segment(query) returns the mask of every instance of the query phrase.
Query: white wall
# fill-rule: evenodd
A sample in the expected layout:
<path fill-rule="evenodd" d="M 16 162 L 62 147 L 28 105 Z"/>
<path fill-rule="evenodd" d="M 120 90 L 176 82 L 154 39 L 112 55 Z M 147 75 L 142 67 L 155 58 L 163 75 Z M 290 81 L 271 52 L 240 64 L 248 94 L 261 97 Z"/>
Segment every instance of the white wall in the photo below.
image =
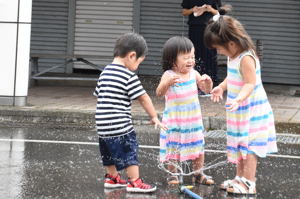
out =
<path fill-rule="evenodd" d="M 32 0 L 0 0 L 0 71 L 0 105 L 11 105 L 22 106 L 26 105 L 26 100 L 28 92 L 29 64 L 30 37 L 31 27 L 31 20 Z"/>

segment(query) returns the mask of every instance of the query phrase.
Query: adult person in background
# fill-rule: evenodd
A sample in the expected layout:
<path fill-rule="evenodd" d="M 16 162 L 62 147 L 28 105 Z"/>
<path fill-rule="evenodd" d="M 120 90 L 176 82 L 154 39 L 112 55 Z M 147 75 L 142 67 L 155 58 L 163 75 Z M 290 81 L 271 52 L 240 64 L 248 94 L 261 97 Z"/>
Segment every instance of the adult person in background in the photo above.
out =
<path fill-rule="evenodd" d="M 221 0 L 183 0 L 181 6 L 182 4 L 182 16 L 189 16 L 188 22 L 189 28 L 189 39 L 193 42 L 195 50 L 196 70 L 200 72 L 201 75 L 205 74 L 209 75 L 212 79 L 215 86 L 218 80 L 217 75 L 217 53 L 215 49 L 208 49 L 205 45 L 203 40 L 204 32 L 207 23 L 212 16 L 219 14 L 225 14 L 228 9 L 229 11 L 230 6 L 221 7 Z"/>

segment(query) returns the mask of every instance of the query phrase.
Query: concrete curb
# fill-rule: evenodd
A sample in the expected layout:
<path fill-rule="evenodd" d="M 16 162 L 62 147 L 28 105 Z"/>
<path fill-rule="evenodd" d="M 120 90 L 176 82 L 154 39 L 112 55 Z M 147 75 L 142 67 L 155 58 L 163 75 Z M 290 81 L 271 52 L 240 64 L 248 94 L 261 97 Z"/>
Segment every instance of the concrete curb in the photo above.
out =
<path fill-rule="evenodd" d="M 43 124 L 61 126 L 70 126 L 90 128 L 95 128 L 94 111 L 85 111 L 63 110 L 35 109 L 15 107 L 0 107 L 1 114 L 0 115 L 0 123 L 9 123 L 13 125 L 17 123 L 38 124 Z M 204 127 L 208 130 L 226 130 L 226 119 L 223 117 L 204 117 L 203 119 Z M 277 132 L 284 133 L 293 133 L 300 134 L 300 125 L 296 123 L 276 122 L 276 128 Z M 140 125 L 149 124 L 149 117 L 144 113 L 136 112 L 132 112 L 132 117 L 134 125 Z"/>
<path fill-rule="evenodd" d="M 0 118 L 0 122 L 22 123 L 43 124 L 73 125 L 86 126 L 94 126 L 94 117 L 93 112 L 89 112 L 64 110 L 45 110 L 41 109 L 35 110 L 24 108 L 16 108 L 12 107 L 8 108 L 3 108 L 3 106 L 0 110 L 1 111 Z"/>
<path fill-rule="evenodd" d="M 73 126 L 76 125 L 90 127 L 94 127 L 95 125 L 94 115 L 95 111 L 83 111 L 63 110 L 59 109 L 55 110 L 41 109 L 35 109 L 15 107 L 0 107 L 1 114 L 0 115 L 0 122 L 11 123 L 21 123 L 44 124 L 71 125 Z M 226 127 L 225 118 L 217 117 L 206 117 L 202 119 L 206 129 L 225 129 Z M 136 112 L 132 112 L 132 120 L 135 125 L 142 125 L 149 124 L 149 117 L 144 113 Z"/>

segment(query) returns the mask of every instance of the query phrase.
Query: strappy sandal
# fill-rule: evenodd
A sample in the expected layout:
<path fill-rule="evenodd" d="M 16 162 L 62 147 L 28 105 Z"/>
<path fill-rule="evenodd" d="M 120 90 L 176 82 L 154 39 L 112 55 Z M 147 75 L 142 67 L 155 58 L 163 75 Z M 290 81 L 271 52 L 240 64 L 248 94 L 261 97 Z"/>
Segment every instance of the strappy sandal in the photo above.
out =
<path fill-rule="evenodd" d="M 167 179 L 167 183 L 170 185 L 176 185 L 180 183 L 178 176 L 169 176 Z"/>
<path fill-rule="evenodd" d="M 225 190 L 229 187 L 235 182 L 239 182 L 240 181 L 240 177 L 239 176 L 235 176 L 235 178 L 231 180 L 231 179 L 224 181 L 219 187 L 220 189 Z"/>
<path fill-rule="evenodd" d="M 246 195 L 251 196 L 256 195 L 256 183 L 252 181 L 248 180 L 244 177 L 241 177 L 239 183 L 232 183 L 232 185 L 226 189 L 229 194 Z M 243 183 L 246 187 L 246 188 L 240 184 L 241 183 Z"/>
<path fill-rule="evenodd" d="M 193 178 L 193 182 L 196 183 L 206 185 L 214 185 L 215 183 L 211 176 L 208 176 L 204 174 L 200 174 L 198 175 L 194 175 Z"/>

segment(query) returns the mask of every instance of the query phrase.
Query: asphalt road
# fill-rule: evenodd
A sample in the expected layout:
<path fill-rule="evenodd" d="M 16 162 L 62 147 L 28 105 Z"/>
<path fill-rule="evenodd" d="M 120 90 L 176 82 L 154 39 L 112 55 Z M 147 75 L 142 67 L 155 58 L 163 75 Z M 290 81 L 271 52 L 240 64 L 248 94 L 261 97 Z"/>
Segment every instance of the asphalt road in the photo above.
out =
<path fill-rule="evenodd" d="M 29 126 L 18 124 L 19 126 L 5 125 L 0 126 L 0 198 L 6 199 L 15 198 L 75 198 L 136 199 L 147 199 L 151 198 L 170 199 L 189 198 L 189 196 L 180 193 L 177 186 L 166 186 L 166 180 L 167 174 L 162 170 L 158 168 L 158 131 L 151 126 L 136 126 L 140 146 L 139 153 L 141 177 L 147 182 L 157 185 L 158 189 L 154 194 L 128 194 L 125 189 L 104 189 L 103 185 L 104 171 L 100 159 L 95 129 L 73 128 L 54 126 Z M 264 159 L 259 159 L 257 177 L 257 196 L 252 198 L 262 198 L 266 199 L 275 198 L 300 198 L 300 143 L 278 142 L 279 153 Z M 225 162 L 226 158 L 225 150 L 225 139 L 221 137 L 208 137 L 206 139 L 206 166 L 213 166 L 205 171 L 206 175 L 212 175 L 218 185 L 224 180 L 234 176 L 234 165 Z M 228 195 L 223 191 L 219 190 L 217 185 L 213 186 L 197 185 L 191 190 L 203 198 L 242 198 Z M 191 177 L 184 177 L 184 184 L 191 185 Z M 219 166 L 217 164 L 224 162 Z"/>

